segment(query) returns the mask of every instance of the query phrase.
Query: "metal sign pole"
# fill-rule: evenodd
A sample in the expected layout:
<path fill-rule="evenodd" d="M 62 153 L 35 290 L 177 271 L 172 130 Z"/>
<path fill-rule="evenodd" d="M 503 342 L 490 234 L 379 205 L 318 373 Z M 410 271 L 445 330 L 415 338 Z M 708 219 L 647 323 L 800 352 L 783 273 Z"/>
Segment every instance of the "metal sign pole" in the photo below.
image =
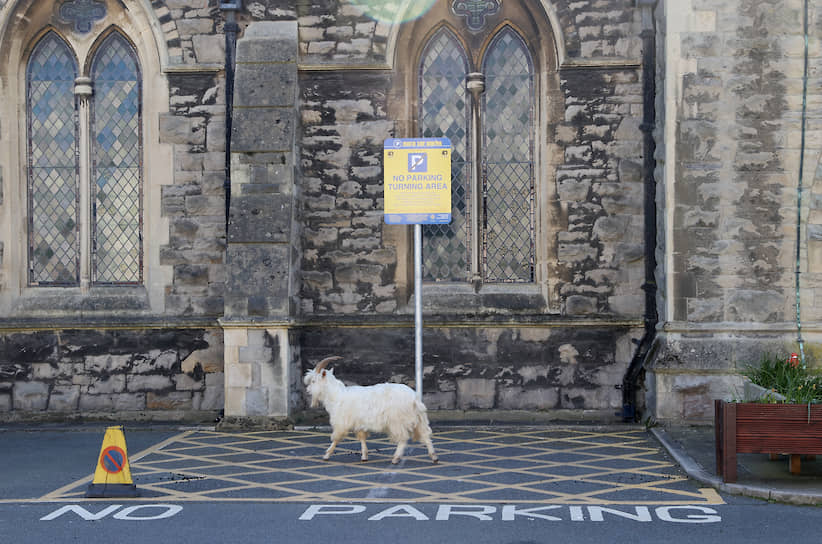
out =
<path fill-rule="evenodd" d="M 390 225 L 414 225 L 414 267 L 415 329 L 415 368 L 416 396 L 421 402 L 423 377 L 422 346 L 423 327 L 422 318 L 422 224 L 450 224 L 452 219 L 451 188 L 451 142 L 448 138 L 386 138 L 383 147 L 385 224 Z"/>
<path fill-rule="evenodd" d="M 422 378 L 423 374 L 422 363 L 422 262 L 422 243 L 421 224 L 414 224 L 414 250 L 415 282 L 414 290 L 415 294 L 415 366 L 416 392 L 418 400 L 422 401 Z"/>

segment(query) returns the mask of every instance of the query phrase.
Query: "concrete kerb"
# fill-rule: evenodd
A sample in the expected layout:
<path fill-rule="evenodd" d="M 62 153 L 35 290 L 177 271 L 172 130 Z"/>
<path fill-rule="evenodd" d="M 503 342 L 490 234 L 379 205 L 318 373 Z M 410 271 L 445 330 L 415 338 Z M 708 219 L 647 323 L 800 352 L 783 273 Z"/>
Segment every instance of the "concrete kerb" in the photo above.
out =
<path fill-rule="evenodd" d="M 655 437 L 687 474 L 691 478 L 725 493 L 772 501 L 798 505 L 822 505 L 822 492 L 809 492 L 777 489 L 759 485 L 732 483 L 726 483 L 717 475 L 711 474 L 692 458 L 682 446 L 668 435 L 664 429 L 654 427 L 650 429 L 651 434 Z"/>

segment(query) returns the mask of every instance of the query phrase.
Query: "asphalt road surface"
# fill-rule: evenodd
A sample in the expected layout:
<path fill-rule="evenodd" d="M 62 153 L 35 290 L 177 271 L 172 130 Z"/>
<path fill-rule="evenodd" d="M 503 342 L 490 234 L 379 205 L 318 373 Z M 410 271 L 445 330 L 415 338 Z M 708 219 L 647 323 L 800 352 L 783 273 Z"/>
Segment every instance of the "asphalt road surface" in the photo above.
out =
<path fill-rule="evenodd" d="M 822 508 L 791 506 L 720 494 L 686 478 L 643 428 L 601 431 L 584 428 L 546 429 L 436 429 L 434 438 L 442 462 L 432 466 L 421 446 L 410 447 L 405 461 L 397 467 L 390 464 L 392 446 L 378 437 L 369 442 L 373 452 L 367 464 L 359 462 L 357 442 L 343 443 L 329 463 L 318 460 L 327 443 L 327 433 L 308 430 L 286 433 L 225 434 L 206 429 L 159 428 L 126 430 L 131 469 L 141 497 L 86 500 L 83 494 L 97 465 L 104 428 L 90 425 L 86 428 L 42 428 L 35 432 L 13 429 L 0 430 L 0 534 L 4 543 L 99 542 L 128 543 L 283 542 L 434 543 L 629 542 L 818 543 Z"/>

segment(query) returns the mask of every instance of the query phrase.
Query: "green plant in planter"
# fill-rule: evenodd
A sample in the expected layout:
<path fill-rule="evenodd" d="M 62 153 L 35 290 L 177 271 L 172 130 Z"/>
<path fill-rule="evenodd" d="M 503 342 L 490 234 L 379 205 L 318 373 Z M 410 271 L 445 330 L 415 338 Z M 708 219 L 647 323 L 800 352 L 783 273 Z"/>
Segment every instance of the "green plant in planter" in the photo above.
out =
<path fill-rule="evenodd" d="M 802 366 L 796 353 L 787 358 L 766 353 L 758 366 L 750 366 L 742 373 L 755 384 L 780 394 L 787 399 L 783 402 L 803 404 L 822 402 L 822 374 L 820 370 Z M 763 401 L 768 403 L 767 396 Z"/>

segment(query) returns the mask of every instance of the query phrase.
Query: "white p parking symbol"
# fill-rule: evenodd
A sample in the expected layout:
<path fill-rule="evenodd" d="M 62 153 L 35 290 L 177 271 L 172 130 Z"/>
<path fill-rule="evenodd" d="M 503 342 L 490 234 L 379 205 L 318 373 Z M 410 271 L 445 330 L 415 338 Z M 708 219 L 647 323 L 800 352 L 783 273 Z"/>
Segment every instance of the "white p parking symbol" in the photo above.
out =
<path fill-rule="evenodd" d="M 418 173 L 427 172 L 427 154 L 423 153 L 410 153 L 408 156 L 408 171 Z"/>

